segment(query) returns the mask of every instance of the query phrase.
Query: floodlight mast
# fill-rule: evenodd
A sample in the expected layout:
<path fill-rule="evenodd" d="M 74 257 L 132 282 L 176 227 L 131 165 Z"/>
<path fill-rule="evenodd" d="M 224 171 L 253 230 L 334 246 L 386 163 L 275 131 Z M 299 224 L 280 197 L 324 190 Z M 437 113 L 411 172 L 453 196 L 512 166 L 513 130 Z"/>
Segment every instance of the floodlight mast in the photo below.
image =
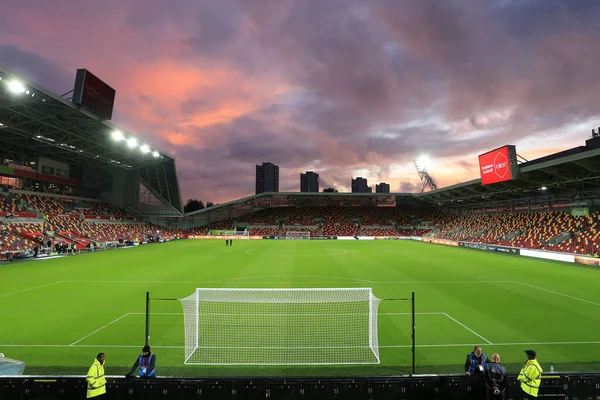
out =
<path fill-rule="evenodd" d="M 421 193 L 423 193 L 427 187 L 431 190 L 436 190 L 437 186 L 431 175 L 427 172 L 427 168 L 426 163 L 424 158 L 421 159 L 413 161 L 416 169 L 419 175 L 420 180 L 423 182 Z"/>

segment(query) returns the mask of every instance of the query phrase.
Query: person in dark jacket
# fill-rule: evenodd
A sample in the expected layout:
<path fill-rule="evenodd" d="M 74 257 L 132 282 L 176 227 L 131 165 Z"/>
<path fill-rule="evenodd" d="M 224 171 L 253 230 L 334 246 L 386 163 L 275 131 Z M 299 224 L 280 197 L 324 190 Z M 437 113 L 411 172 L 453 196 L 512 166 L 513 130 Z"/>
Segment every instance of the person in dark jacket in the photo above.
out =
<path fill-rule="evenodd" d="M 486 385 L 486 400 L 504 400 L 507 380 L 507 373 L 505 368 L 500 363 L 500 354 L 494 353 L 492 357 L 492 361 L 487 363 L 484 370 L 484 377 Z"/>
<path fill-rule="evenodd" d="M 467 376 L 482 375 L 485 369 L 486 364 L 488 361 L 487 354 L 483 353 L 481 347 L 477 345 L 471 353 L 467 355 L 465 366 L 465 373 Z"/>
<path fill-rule="evenodd" d="M 144 378 L 155 378 L 155 370 L 156 358 L 155 354 L 151 353 L 150 346 L 146 345 L 143 348 L 142 353 L 136 360 L 128 374 L 127 373 L 126 378 L 130 378 L 134 374 L 135 370 L 139 367 L 139 377 Z"/>

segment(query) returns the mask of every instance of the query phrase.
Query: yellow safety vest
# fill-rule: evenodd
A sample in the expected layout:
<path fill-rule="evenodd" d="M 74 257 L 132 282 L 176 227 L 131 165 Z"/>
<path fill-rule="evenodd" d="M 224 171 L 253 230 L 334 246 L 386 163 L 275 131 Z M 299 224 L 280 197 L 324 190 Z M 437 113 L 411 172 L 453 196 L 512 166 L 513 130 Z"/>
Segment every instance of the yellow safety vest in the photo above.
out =
<path fill-rule="evenodd" d="M 92 398 L 106 393 L 106 380 L 105 376 L 104 367 L 97 359 L 95 359 L 87 374 L 86 378 L 87 384 L 87 398 Z"/>
<path fill-rule="evenodd" d="M 541 383 L 541 375 L 543 371 L 539 363 L 535 360 L 528 360 L 527 362 L 520 372 L 518 379 L 521 383 L 521 387 L 524 392 L 532 396 L 537 397 L 539 388 Z"/>

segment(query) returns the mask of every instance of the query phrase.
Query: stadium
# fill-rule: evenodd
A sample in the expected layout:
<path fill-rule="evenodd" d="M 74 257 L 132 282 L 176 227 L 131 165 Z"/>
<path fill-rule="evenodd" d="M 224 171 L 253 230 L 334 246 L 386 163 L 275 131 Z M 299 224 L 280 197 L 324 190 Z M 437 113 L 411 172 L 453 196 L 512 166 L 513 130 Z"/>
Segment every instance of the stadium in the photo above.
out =
<path fill-rule="evenodd" d="M 85 391 L 85 372 L 96 353 L 105 352 L 109 391 L 117 398 L 345 398 L 356 399 L 389 398 L 476 399 L 483 383 L 464 377 L 463 360 L 476 344 L 488 354 L 501 351 L 504 364 L 515 377 L 508 390 L 514 398 L 520 398 L 516 376 L 524 361 L 524 350 L 534 348 L 545 371 L 540 394 L 560 398 L 597 398 L 600 382 L 598 357 L 600 245 L 600 127 L 583 145 L 533 160 L 520 160 L 514 147 L 508 145 L 480 156 L 482 178 L 420 193 L 265 192 L 185 214 L 174 159 L 160 149 L 108 122 L 112 109 L 101 96 L 111 89 L 88 72 L 79 73 L 71 101 L 52 93 L 1 66 L 0 71 L 0 318 L 0 368 L 0 397 L 8 399 L 79 399 Z M 157 379 L 123 379 L 145 343 L 150 345 L 157 358 Z M 436 184 L 424 168 L 418 172 L 426 184 Z M 101 98 L 85 100 L 92 84 Z"/>

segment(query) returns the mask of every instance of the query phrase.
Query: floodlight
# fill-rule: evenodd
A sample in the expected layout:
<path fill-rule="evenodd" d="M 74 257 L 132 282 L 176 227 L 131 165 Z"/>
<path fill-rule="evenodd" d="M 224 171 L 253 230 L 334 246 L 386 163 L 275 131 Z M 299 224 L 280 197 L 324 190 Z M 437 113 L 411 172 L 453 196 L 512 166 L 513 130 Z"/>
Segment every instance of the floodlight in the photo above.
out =
<path fill-rule="evenodd" d="M 134 138 L 130 138 L 127 140 L 127 144 L 129 148 L 134 148 L 136 147 L 138 143 L 136 139 Z"/>
<path fill-rule="evenodd" d="M 156 151 L 153 151 L 152 153 L 153 157 L 157 158 L 161 155 Z"/>
<path fill-rule="evenodd" d="M 140 147 L 141 152 L 145 154 L 149 153 L 150 151 L 150 149 L 148 145 L 144 144 Z"/>
<path fill-rule="evenodd" d="M 417 159 L 417 164 L 418 162 L 419 167 L 425 170 L 429 167 L 431 162 L 428 156 L 427 155 L 423 155 Z"/>
<path fill-rule="evenodd" d="M 547 187 L 543 186 L 539 189 L 543 191 L 547 190 Z"/>
<path fill-rule="evenodd" d="M 111 136 L 114 141 L 121 141 L 125 139 L 123 134 L 121 131 L 117 130 L 116 130 L 112 132 Z"/>
<path fill-rule="evenodd" d="M 23 84 L 16 80 L 12 80 L 14 81 L 9 81 L 7 84 L 9 90 L 14 93 L 17 94 L 21 94 L 25 92 L 26 90 Z"/>

